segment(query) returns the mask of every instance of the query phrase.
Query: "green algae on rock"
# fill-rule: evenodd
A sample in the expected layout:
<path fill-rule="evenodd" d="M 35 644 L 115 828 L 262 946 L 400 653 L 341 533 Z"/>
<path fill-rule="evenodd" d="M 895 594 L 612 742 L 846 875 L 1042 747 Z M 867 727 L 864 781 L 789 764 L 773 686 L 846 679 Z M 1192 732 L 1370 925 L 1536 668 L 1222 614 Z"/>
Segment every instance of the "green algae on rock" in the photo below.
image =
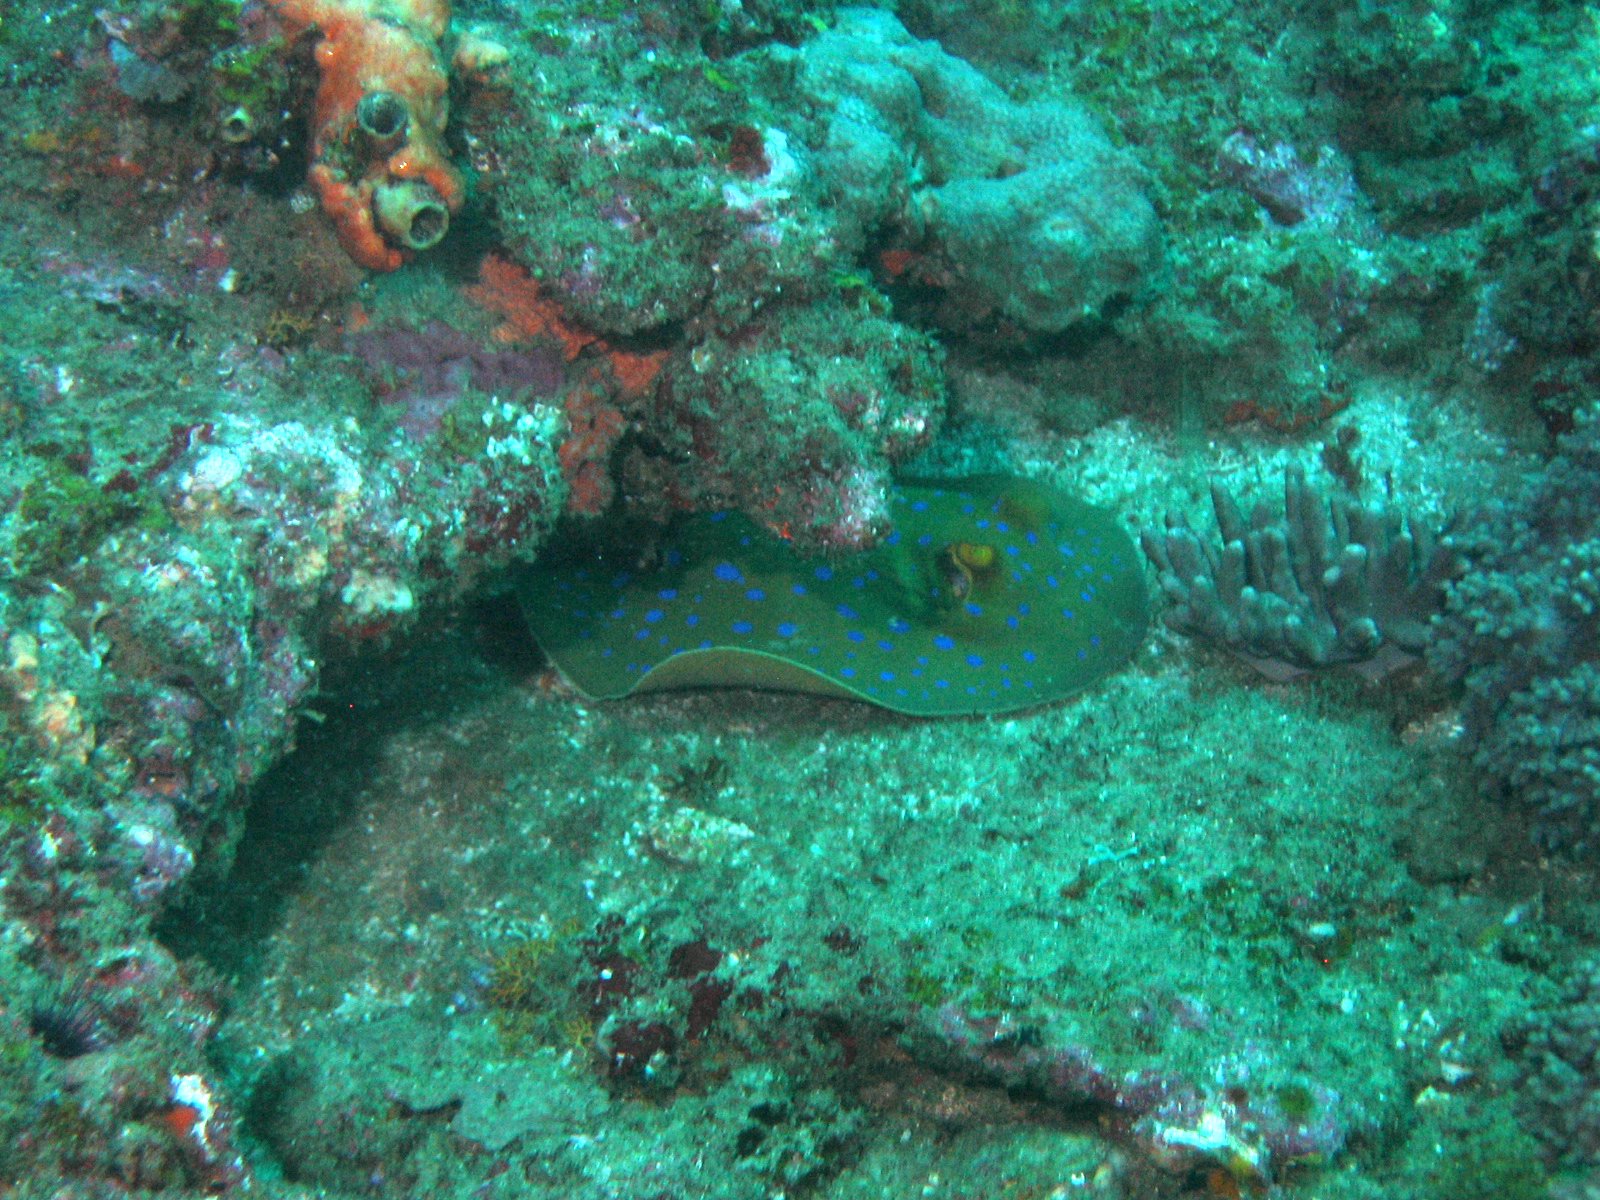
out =
<path fill-rule="evenodd" d="M 1130 658 L 1146 633 L 1147 605 L 1141 567 L 1130 539 L 1112 515 L 1038 482 L 994 476 L 897 487 L 890 498 L 894 529 L 870 552 L 837 560 L 807 557 L 737 512 L 685 516 L 661 534 L 615 520 L 602 522 L 532 568 L 520 587 L 523 607 L 534 636 L 556 667 L 586 696 L 611 699 L 639 692 L 694 687 L 752 687 L 854 698 L 912 715 L 935 716 L 998 712 L 1046 703 L 1090 685 Z"/>

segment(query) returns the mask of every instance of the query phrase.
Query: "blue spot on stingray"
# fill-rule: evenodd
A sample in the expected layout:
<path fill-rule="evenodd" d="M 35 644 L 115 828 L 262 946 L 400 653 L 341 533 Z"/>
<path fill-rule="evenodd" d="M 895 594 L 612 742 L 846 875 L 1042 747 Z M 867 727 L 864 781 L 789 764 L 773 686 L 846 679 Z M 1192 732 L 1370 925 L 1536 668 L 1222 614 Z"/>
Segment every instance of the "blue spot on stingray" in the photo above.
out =
<path fill-rule="evenodd" d="M 645 613 L 644 618 L 646 623 L 653 624 L 662 620 L 665 614 L 661 609 L 651 609 Z"/>
<path fill-rule="evenodd" d="M 709 520 L 714 523 L 720 523 L 724 521 L 732 514 L 727 510 L 712 512 L 709 516 Z"/>
<path fill-rule="evenodd" d="M 788 638 L 793 637 L 798 631 L 797 623 L 786 621 L 780 623 L 775 630 L 780 637 Z"/>
<path fill-rule="evenodd" d="M 932 544 L 932 536 L 929 534 L 921 534 L 917 539 L 917 545 L 920 547 L 926 547 Z"/>
<path fill-rule="evenodd" d="M 848 604 L 841 603 L 835 606 L 835 611 L 839 616 L 849 620 L 860 620 L 860 614 Z"/>
<path fill-rule="evenodd" d="M 974 654 L 968 654 L 965 660 L 968 666 L 975 668 L 981 668 L 984 664 L 984 660 L 980 655 Z"/>
<path fill-rule="evenodd" d="M 839 674 L 846 678 L 854 678 L 856 674 L 855 669 L 849 666 L 840 668 Z"/>
<path fill-rule="evenodd" d="M 730 562 L 722 561 L 715 567 L 714 574 L 717 579 L 729 582 L 735 582 L 743 578 L 739 568 Z"/>
<path fill-rule="evenodd" d="M 814 573 L 815 578 L 820 581 L 827 581 L 832 579 L 834 574 L 833 569 L 826 565 L 820 565 L 815 568 Z"/>
<path fill-rule="evenodd" d="M 1005 620 L 1007 627 L 1014 630 L 1019 628 L 1020 622 L 1016 616 L 1008 616 Z"/>
<path fill-rule="evenodd" d="M 1039 541 L 1037 533 L 1031 530 L 1030 530 L 1025 533 L 1025 539 L 1029 545 L 1037 545 Z"/>
<path fill-rule="evenodd" d="M 911 505 L 912 512 L 920 513 L 924 512 L 928 509 L 929 505 L 926 500 L 916 500 Z"/>
<path fill-rule="evenodd" d="M 753 630 L 753 626 L 751 622 L 744 620 L 737 620 L 731 623 L 731 628 L 734 633 L 744 635 L 751 633 Z"/>
<path fill-rule="evenodd" d="M 1075 614 L 1072 610 L 1063 608 L 1061 611 L 1063 618 L 1070 621 L 1075 619 Z"/>
<path fill-rule="evenodd" d="M 875 643 L 879 649 L 887 652 L 895 650 L 895 644 L 887 640 L 880 640 Z"/>
<path fill-rule="evenodd" d="M 613 620 L 622 620 L 625 614 L 625 609 L 621 608 L 617 608 L 608 614 L 609 618 Z"/>
<path fill-rule="evenodd" d="M 899 617 L 891 617 L 888 622 L 888 626 L 892 632 L 903 634 L 911 631 L 912 626 L 909 622 Z"/>
<path fill-rule="evenodd" d="M 698 613 L 689 613 L 685 619 L 685 624 L 690 627 L 694 627 L 698 625 L 701 619 Z"/>
<path fill-rule="evenodd" d="M 641 628 L 634 633 L 635 640 L 646 640 L 649 636 L 649 630 Z"/>
<path fill-rule="evenodd" d="M 804 584 L 798 583 L 794 583 L 791 588 L 791 594 L 798 596 L 803 596 L 807 594 L 807 590 Z"/>
<path fill-rule="evenodd" d="M 934 642 L 935 647 L 942 650 L 949 650 L 955 647 L 955 640 L 948 635 L 940 634 L 935 637 Z"/>
<path fill-rule="evenodd" d="M 765 599 L 765 593 L 763 589 L 759 588 L 752 588 L 746 591 L 746 599 L 753 602 L 759 602 Z"/>
<path fill-rule="evenodd" d="M 1047 574 L 1045 578 L 1047 586 L 1053 589 L 1060 587 L 1059 579 L 1053 574 Z"/>
<path fill-rule="evenodd" d="M 657 594 L 659 599 L 666 601 L 676 600 L 678 593 L 676 589 L 669 588 L 660 590 Z"/>
<path fill-rule="evenodd" d="M 668 550 L 666 557 L 667 565 L 674 566 L 678 566 L 682 564 L 684 560 L 684 556 L 680 550 L 674 548 Z"/>
<path fill-rule="evenodd" d="M 977 617 L 981 616 L 983 611 L 981 606 L 971 601 L 964 603 L 964 608 L 967 613 L 973 617 Z"/>
<path fill-rule="evenodd" d="M 860 643 L 865 641 L 865 633 L 859 630 L 849 630 L 846 634 L 847 639 L 855 643 Z"/>
<path fill-rule="evenodd" d="M 1034 651 L 1025 649 L 1021 653 L 1021 657 L 1023 661 L 1030 664 L 1036 661 L 1037 656 Z"/>
<path fill-rule="evenodd" d="M 882 670 L 879 677 L 884 682 L 892 682 L 895 677 L 893 672 L 888 670 Z"/>
<path fill-rule="evenodd" d="M 899 544 L 900 540 L 900 534 L 898 530 L 892 531 L 882 539 L 883 544 L 889 546 L 895 546 Z"/>

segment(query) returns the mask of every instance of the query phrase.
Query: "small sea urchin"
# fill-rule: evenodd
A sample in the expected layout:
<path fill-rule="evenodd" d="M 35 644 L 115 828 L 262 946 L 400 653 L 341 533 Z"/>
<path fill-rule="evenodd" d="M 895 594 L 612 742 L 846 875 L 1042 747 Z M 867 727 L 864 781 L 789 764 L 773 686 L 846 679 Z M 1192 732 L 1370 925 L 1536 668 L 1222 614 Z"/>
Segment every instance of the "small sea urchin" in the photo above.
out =
<path fill-rule="evenodd" d="M 46 1053 L 60 1059 L 73 1059 L 106 1048 L 113 1040 L 103 1008 L 89 995 L 81 984 L 60 988 L 36 1000 L 30 1009 L 29 1026 L 32 1033 L 39 1038 Z"/>

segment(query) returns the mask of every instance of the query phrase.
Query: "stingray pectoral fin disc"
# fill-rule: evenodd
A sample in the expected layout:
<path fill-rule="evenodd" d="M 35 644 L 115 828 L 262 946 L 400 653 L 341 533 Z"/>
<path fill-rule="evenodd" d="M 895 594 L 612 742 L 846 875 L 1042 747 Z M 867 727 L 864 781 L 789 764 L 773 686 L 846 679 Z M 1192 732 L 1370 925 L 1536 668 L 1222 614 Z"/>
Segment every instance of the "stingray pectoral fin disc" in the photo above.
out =
<path fill-rule="evenodd" d="M 640 691 L 693 687 L 750 687 L 852 697 L 906 713 L 932 716 L 1004 711 L 1044 703 L 1085 687 L 1127 661 L 1145 636 L 1147 608 L 1141 563 L 1127 535 L 1112 516 L 1046 485 L 1001 476 L 898 487 L 890 499 L 894 530 L 877 547 L 860 555 L 832 560 L 806 557 L 737 513 L 698 514 L 647 536 L 635 527 L 600 522 L 531 569 L 522 587 L 523 608 L 540 646 L 576 688 L 594 698 L 614 698 Z"/>
<path fill-rule="evenodd" d="M 867 699 L 860 692 L 843 686 L 822 673 L 806 668 L 787 658 L 755 651 L 723 648 L 687 651 L 669 658 L 646 673 L 632 692 L 643 692 L 715 687 L 786 691 L 840 698 Z"/>

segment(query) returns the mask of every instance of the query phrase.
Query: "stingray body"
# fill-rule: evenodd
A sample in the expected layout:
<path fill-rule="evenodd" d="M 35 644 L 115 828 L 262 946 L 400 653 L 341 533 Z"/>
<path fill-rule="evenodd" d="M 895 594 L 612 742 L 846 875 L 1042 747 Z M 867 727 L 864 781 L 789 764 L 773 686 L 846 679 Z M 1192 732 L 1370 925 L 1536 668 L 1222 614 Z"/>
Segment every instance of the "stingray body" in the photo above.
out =
<path fill-rule="evenodd" d="M 737 512 L 696 514 L 661 530 L 601 520 L 528 573 L 520 593 L 530 627 L 547 656 L 578 690 L 595 699 L 670 688 L 725 686 L 791 690 L 855 698 L 908 714 L 934 716 L 997 712 L 1045 703 L 1083 688 L 1127 661 L 1145 636 L 1147 608 L 1141 565 L 1130 539 L 1112 516 L 1044 484 L 1001 476 L 897 487 L 891 497 L 892 532 L 872 551 L 844 558 L 808 557 Z"/>

